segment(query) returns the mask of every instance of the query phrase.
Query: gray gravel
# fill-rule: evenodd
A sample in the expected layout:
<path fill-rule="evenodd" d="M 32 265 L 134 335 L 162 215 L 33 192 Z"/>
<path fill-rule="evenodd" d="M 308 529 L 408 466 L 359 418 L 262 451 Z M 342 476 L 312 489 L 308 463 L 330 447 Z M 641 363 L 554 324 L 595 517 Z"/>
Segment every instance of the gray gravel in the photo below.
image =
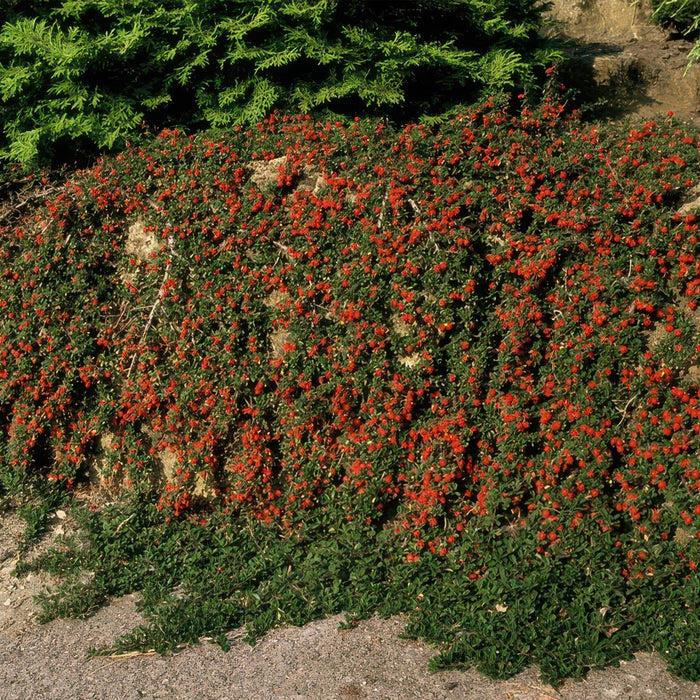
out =
<path fill-rule="evenodd" d="M 623 698 L 627 700 L 700 698 L 699 685 L 680 681 L 667 674 L 658 655 L 640 654 L 634 662 L 622 664 L 620 668 L 591 673 L 584 682 L 570 682 L 557 691 L 540 683 L 534 667 L 507 682 L 494 682 L 473 671 L 430 674 L 426 667 L 433 652 L 426 645 L 399 638 L 405 623 L 399 618 L 388 620 L 371 619 L 348 631 L 338 631 L 342 615 L 299 628 L 276 630 L 253 648 L 238 638 L 228 653 L 206 642 L 168 657 L 144 655 L 121 658 L 86 659 L 87 647 L 107 643 L 139 621 L 134 595 L 119 600 L 87 621 L 58 620 L 44 626 L 33 624 L 3 631 L 0 641 L 0 697 L 14 700 L 27 698 L 128 700 L 140 698 L 198 699 L 245 698 L 301 700 L 314 698 L 346 700 L 404 698 L 442 698 L 530 700 Z"/>
<path fill-rule="evenodd" d="M 425 644 L 401 638 L 406 619 L 367 619 L 351 630 L 339 631 L 342 615 L 304 626 L 274 630 L 253 648 L 244 642 L 242 630 L 230 635 L 232 648 L 228 653 L 206 641 L 166 657 L 155 655 L 87 658 L 88 648 L 107 645 L 140 622 L 135 595 L 120 598 L 88 620 L 58 620 L 39 626 L 33 597 L 52 583 L 48 576 L 35 574 L 19 579 L 12 576 L 22 524 L 13 514 L 0 517 L 0 700 L 81 700 L 85 699 L 120 700 L 167 698 L 171 700 L 267 699 L 284 700 L 399 700 L 424 699 L 505 700 L 700 700 L 700 684 L 681 681 L 668 674 L 659 655 L 643 654 L 619 667 L 590 673 L 583 682 L 568 682 L 557 690 L 540 683 L 538 669 L 532 668 L 504 683 L 493 681 L 472 670 L 431 673 L 427 666 L 435 651 Z M 61 513 L 41 549 L 72 524 L 70 518 Z"/>

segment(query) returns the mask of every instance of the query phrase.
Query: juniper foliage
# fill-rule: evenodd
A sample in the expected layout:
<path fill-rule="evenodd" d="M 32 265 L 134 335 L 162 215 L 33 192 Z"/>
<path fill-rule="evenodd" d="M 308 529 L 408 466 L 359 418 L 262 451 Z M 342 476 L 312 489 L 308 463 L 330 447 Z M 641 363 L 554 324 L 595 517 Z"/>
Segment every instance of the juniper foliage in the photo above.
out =
<path fill-rule="evenodd" d="M 532 90 L 543 68 L 556 58 L 556 51 L 543 45 L 536 35 L 541 22 L 541 5 L 533 0 L 172 0 L 9 0 L 0 11 L 0 159 L 24 162 L 53 158 L 63 160 L 82 150 L 119 148 L 145 121 L 149 126 L 222 127 L 260 121 L 273 109 L 336 114 L 386 116 L 396 120 L 441 118 L 456 104 L 504 89 Z"/>

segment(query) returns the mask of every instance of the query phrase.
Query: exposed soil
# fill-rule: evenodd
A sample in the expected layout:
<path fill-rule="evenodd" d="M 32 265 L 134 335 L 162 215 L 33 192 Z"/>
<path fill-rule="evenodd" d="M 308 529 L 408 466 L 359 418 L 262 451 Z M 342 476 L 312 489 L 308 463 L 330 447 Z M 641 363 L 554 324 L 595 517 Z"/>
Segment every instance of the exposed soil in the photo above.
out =
<path fill-rule="evenodd" d="M 116 601 L 87 620 L 58 620 L 39 626 L 34 597 L 54 583 L 45 573 L 16 578 L 11 574 L 18 559 L 17 544 L 24 526 L 15 514 L 0 515 L 0 700 L 67 698 L 129 699 L 134 698 L 250 698 L 359 700 L 363 698 L 461 698 L 465 700 L 575 700 L 622 699 L 700 700 L 700 684 L 681 681 L 668 673 L 659 654 L 641 654 L 616 668 L 590 672 L 584 682 L 569 681 L 558 690 L 542 684 L 534 667 L 508 681 L 496 682 L 473 671 L 429 673 L 428 662 L 436 651 L 425 644 L 401 638 L 406 621 L 402 618 L 367 620 L 352 630 L 339 631 L 340 616 L 296 628 L 275 630 L 253 648 L 244 642 L 241 630 L 230 633 L 232 649 L 227 653 L 207 641 L 170 656 L 146 655 L 88 658 L 88 648 L 108 644 L 140 622 L 135 594 Z M 583 102 L 599 101 L 588 113 L 614 118 L 626 115 L 646 119 L 673 111 L 676 117 L 700 128 L 700 65 L 686 70 L 686 58 L 692 44 L 649 23 L 650 12 L 647 0 L 555 0 L 549 13 L 554 23 L 549 31 L 572 39 L 570 53 L 576 59 L 567 79 L 578 87 Z M 58 510 L 50 533 L 32 554 L 36 554 L 73 525 L 69 515 Z"/>
<path fill-rule="evenodd" d="M 673 112 L 675 117 L 691 125 L 700 127 L 700 63 L 688 67 L 687 56 L 693 44 L 684 38 L 652 23 L 649 0 L 554 0 L 548 14 L 552 23 L 546 33 L 571 40 L 569 54 L 574 60 L 563 76 L 567 84 L 579 91 L 578 99 L 589 106 L 584 111 L 587 115 L 602 118 L 635 117 L 647 119 Z"/>

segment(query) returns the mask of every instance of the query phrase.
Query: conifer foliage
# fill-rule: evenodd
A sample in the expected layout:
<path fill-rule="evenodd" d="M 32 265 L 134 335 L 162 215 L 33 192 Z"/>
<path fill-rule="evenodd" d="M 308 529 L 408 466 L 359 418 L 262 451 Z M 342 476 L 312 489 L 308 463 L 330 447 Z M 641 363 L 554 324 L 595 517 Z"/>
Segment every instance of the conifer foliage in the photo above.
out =
<path fill-rule="evenodd" d="M 262 120 L 273 108 L 318 113 L 385 115 L 396 119 L 437 118 L 456 103 L 472 100 L 481 93 L 535 86 L 539 70 L 553 60 L 554 52 L 541 46 L 537 39 L 541 8 L 532 0 L 268 0 L 12 0 L 0 12 L 0 158 L 24 162 L 51 157 L 69 160 L 76 149 L 117 148 L 145 122 L 151 126 L 223 127 Z"/>

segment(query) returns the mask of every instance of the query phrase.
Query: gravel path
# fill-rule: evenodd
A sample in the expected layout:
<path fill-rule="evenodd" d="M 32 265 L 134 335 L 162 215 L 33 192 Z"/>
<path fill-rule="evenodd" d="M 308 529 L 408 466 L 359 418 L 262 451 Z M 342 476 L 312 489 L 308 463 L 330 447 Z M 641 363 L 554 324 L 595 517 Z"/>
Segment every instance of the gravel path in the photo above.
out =
<path fill-rule="evenodd" d="M 0 515 L 0 700 L 81 700 L 85 699 L 120 700 L 167 698 L 171 700 L 267 699 L 282 700 L 420 700 L 424 699 L 501 700 L 700 700 L 700 684 L 681 681 L 668 674 L 659 655 L 643 654 L 619 667 L 593 672 L 582 682 L 568 682 L 557 690 L 542 684 L 534 667 L 508 681 L 493 681 L 472 670 L 431 673 L 427 665 L 435 651 L 425 644 L 400 638 L 405 626 L 405 618 L 370 619 L 347 631 L 338 630 L 342 615 L 303 626 L 272 631 L 253 648 L 242 640 L 242 631 L 231 633 L 231 650 L 225 653 L 215 644 L 204 642 L 169 656 L 145 655 L 87 658 L 89 647 L 106 645 L 139 623 L 135 594 L 119 599 L 87 620 L 56 620 L 43 626 L 36 623 L 34 597 L 52 582 L 44 575 L 31 574 L 19 579 L 12 576 L 22 523 L 14 514 Z M 40 550 L 71 524 L 59 518 Z"/>
<path fill-rule="evenodd" d="M 0 697 L 4 699 L 74 699 L 129 700 L 138 698 L 201 699 L 245 698 L 302 700 L 315 698 L 346 700 L 404 698 L 441 698 L 531 700 L 600 700 L 606 698 L 687 700 L 700 698 L 700 686 L 670 677 L 658 655 L 644 654 L 618 668 L 591 673 L 584 682 L 570 682 L 557 691 L 540 683 L 534 667 L 507 682 L 495 682 L 473 671 L 432 673 L 426 669 L 432 652 L 426 645 L 398 638 L 405 623 L 400 619 L 365 621 L 352 631 L 337 631 L 342 615 L 299 628 L 275 630 L 253 648 L 237 639 L 228 653 L 211 643 L 190 647 L 166 658 L 155 655 L 86 659 L 88 646 L 106 643 L 138 621 L 132 596 L 119 600 L 87 621 L 59 620 L 44 626 L 30 624 L 20 632 L 4 630 L 0 639 Z"/>

